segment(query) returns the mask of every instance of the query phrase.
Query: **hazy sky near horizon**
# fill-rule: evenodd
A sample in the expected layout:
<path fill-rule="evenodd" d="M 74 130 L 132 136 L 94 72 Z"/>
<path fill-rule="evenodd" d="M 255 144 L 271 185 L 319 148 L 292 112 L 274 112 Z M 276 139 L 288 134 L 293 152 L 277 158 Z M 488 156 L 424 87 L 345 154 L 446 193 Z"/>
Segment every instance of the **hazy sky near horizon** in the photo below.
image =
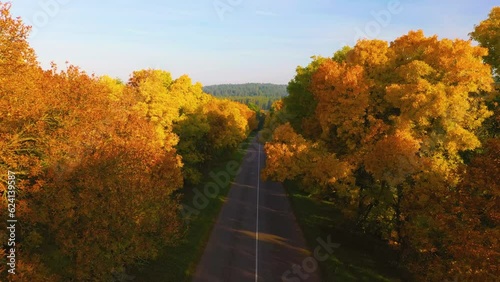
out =
<path fill-rule="evenodd" d="M 79 66 L 88 73 L 105 74 L 127 80 L 132 71 L 149 68 L 157 68 L 169 71 L 175 77 L 185 74 L 205 85 L 225 83 L 264 82 L 286 84 L 292 79 L 298 65 L 307 65 L 313 55 L 330 56 L 344 45 L 354 45 L 359 37 L 376 38 L 391 41 L 411 30 L 422 29 L 428 36 L 437 34 L 440 38 L 460 38 L 467 39 L 475 24 L 486 18 L 492 7 L 500 5 L 500 0 L 281 0 L 194 0 L 172 1 L 89 0 L 85 1 L 69 0 L 13 0 L 11 12 L 35 28 L 29 40 L 42 65 L 47 68 L 52 60 L 63 68 L 66 61 Z"/>

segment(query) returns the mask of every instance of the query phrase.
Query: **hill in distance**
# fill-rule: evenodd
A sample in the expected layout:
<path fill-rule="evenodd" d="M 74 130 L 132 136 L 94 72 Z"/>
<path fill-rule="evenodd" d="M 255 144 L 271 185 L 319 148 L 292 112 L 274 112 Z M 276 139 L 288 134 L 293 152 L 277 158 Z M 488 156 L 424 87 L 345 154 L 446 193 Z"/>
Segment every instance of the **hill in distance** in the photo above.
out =
<path fill-rule="evenodd" d="M 225 98 L 249 105 L 255 105 L 259 108 L 265 110 L 269 110 L 273 102 L 282 98 L 283 97 L 288 95 L 287 90 L 287 85 L 274 84 L 268 83 L 246 83 L 244 84 L 223 84 L 206 86 L 203 88 L 204 92 L 208 93 L 216 97 Z"/>

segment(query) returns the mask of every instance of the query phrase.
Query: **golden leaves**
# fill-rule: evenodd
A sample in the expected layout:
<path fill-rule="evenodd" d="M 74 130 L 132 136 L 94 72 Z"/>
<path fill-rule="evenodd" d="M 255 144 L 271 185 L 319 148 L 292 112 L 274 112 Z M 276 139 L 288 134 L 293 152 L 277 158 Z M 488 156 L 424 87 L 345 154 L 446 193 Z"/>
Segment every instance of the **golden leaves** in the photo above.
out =
<path fill-rule="evenodd" d="M 352 167 L 346 162 L 341 161 L 333 154 L 329 153 L 319 144 L 308 141 L 294 131 L 290 124 L 287 123 L 278 127 L 274 132 L 272 140 L 266 144 L 265 149 L 267 155 L 266 166 L 263 172 L 264 177 L 273 179 L 280 181 L 299 179 L 308 187 L 312 187 L 316 189 L 318 185 L 322 187 L 335 184 L 340 180 L 348 178 L 352 173 Z"/>
<path fill-rule="evenodd" d="M 79 281 L 112 280 L 113 272 L 123 271 L 123 267 L 154 256 L 166 244 L 177 242 L 181 226 L 178 210 L 179 197 L 173 193 L 183 186 L 182 168 L 237 147 L 257 125 L 255 113 L 242 104 L 214 99 L 204 93 L 199 82 L 193 85 L 191 79 L 185 75 L 173 81 L 169 72 L 158 70 L 143 70 L 134 72 L 127 85 L 106 76 L 100 77 L 90 76 L 71 65 L 60 72 L 54 64 L 48 72 L 40 69 L 26 39 L 28 28 L 19 20 L 11 18 L 7 4 L 0 4 L 0 155 L 0 179 L 4 182 L 7 170 L 14 170 L 18 176 L 18 218 L 23 222 L 20 232 L 25 235 L 19 238 L 23 260 L 18 264 L 19 280 L 50 281 L 75 280 Z M 180 136 L 173 132 L 173 126 L 189 119 Z M 55 270 L 46 266 L 55 262 L 59 263 L 57 273 L 64 273 L 64 278 L 53 275 Z M 1 210 L 6 210 L 6 202 L 4 197 L 0 202 Z M 49 248 L 50 255 L 38 256 Z M 2 183 L 0 193 L 7 189 Z M 6 214 L 0 212 L 4 223 Z"/>
<path fill-rule="evenodd" d="M 316 116 L 323 130 L 323 137 L 328 137 L 332 129 L 337 129 L 334 134 L 338 134 L 340 138 L 344 139 L 348 145 L 349 150 L 354 150 L 362 134 L 362 127 L 369 101 L 368 90 L 368 86 L 364 76 L 364 69 L 360 66 L 348 66 L 344 63 L 340 64 L 334 61 L 330 60 L 324 62 L 312 76 L 312 81 L 311 90 L 315 98 L 318 102 L 316 109 Z"/>
<path fill-rule="evenodd" d="M 389 46 L 386 41 L 378 40 L 359 40 L 353 49 L 348 53 L 346 61 L 350 64 L 355 65 L 360 65 L 368 71 L 372 68 L 376 69 L 379 66 L 383 66 L 387 64 L 391 58 L 389 57 L 390 53 Z"/>
<path fill-rule="evenodd" d="M 494 208 L 498 200 L 489 187 L 497 187 L 489 181 L 500 176 L 489 164 L 484 166 L 489 176 L 474 163 L 474 183 L 466 184 L 478 188 L 463 192 L 461 169 L 464 162 L 464 151 L 478 149 L 481 145 L 478 134 L 483 122 L 493 114 L 485 104 L 493 96 L 491 68 L 482 61 L 487 49 L 471 45 L 471 41 L 440 39 L 436 36 L 426 37 L 422 31 L 411 31 L 389 44 L 379 40 L 361 40 L 352 48 L 337 52 L 332 59 L 315 60 L 306 68 L 298 68 L 296 77 L 290 84 L 291 96 L 284 99 L 283 106 L 271 116 L 280 121 L 268 126 L 275 131 L 273 137 L 266 145 L 268 160 L 264 175 L 280 181 L 289 179 L 301 181 L 307 191 L 338 201 L 339 207 L 365 228 L 390 241 L 401 250 L 402 257 L 412 271 L 419 273 L 423 264 L 427 267 L 440 266 L 434 273 L 417 276 L 422 279 L 440 280 L 450 274 L 469 269 L 471 278 L 485 277 L 486 269 L 494 267 L 491 262 L 481 263 L 480 255 L 498 260 L 498 253 L 487 251 L 487 244 L 497 245 L 490 239 L 498 237 L 498 212 Z M 458 241 L 474 242 L 466 245 L 468 256 L 473 258 L 473 262 L 459 253 Z M 488 150 L 484 157 L 499 167 L 494 156 L 494 150 Z M 476 200 L 487 210 L 488 216 L 473 205 Z M 491 229 L 484 225 L 493 224 Z"/>
<path fill-rule="evenodd" d="M 372 151 L 367 154 L 364 162 L 366 170 L 371 173 L 378 180 L 388 182 L 392 187 L 402 183 L 410 176 L 420 170 L 417 153 L 420 147 L 418 140 L 416 140 L 407 132 L 397 131 L 394 135 L 388 136 L 376 143 Z"/>

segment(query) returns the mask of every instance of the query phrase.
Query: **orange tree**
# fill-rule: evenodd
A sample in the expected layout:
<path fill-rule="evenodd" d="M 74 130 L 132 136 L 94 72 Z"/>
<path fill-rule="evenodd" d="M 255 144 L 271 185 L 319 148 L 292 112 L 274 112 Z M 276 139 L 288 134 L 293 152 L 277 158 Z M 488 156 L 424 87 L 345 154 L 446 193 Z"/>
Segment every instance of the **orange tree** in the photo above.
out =
<path fill-rule="evenodd" d="M 284 100 L 282 109 L 280 125 L 290 120 L 291 125 L 285 124 L 275 128 L 273 138 L 266 146 L 269 162 L 264 174 L 279 180 L 301 178 L 306 189 L 333 198 L 345 212 L 365 231 L 377 234 L 401 250 L 401 259 L 405 262 L 418 255 L 422 257 L 435 256 L 440 258 L 442 267 L 436 270 L 434 279 L 448 277 L 453 271 L 449 266 L 466 259 L 457 253 L 452 254 L 444 245 L 443 240 L 433 241 L 437 215 L 445 214 L 450 205 L 457 204 L 458 199 L 450 199 L 461 178 L 459 171 L 464 162 L 460 153 L 481 147 L 478 133 L 484 120 L 491 116 L 486 104 L 492 90 L 491 67 L 483 63 L 482 57 L 487 54 L 486 49 L 474 46 L 468 41 L 425 37 L 422 31 L 412 31 L 390 43 L 379 40 L 360 40 L 353 49 L 346 48 L 335 54 L 334 58 L 311 63 L 309 73 L 300 68 L 290 86 L 296 86 L 298 81 L 304 81 L 301 87 Z M 301 99 L 312 99 L 312 110 L 299 106 Z M 419 265 L 437 266 L 422 258 Z"/>
<path fill-rule="evenodd" d="M 44 71 L 40 69 L 26 40 L 29 30 L 21 21 L 10 16 L 8 4 L 1 4 L 0 9 L 0 115 L 1 125 L 0 133 L 1 215 L 4 226 L 7 207 L 5 178 L 8 170 L 16 172 L 18 178 L 16 214 L 18 221 L 16 249 L 19 260 L 16 269 L 17 275 L 8 277 L 12 280 L 57 281 L 79 280 L 107 281 L 123 273 L 125 266 L 154 256 L 165 243 L 173 243 L 179 234 L 178 199 L 171 194 L 182 185 L 180 158 L 168 140 L 161 142 L 150 142 L 162 138 L 148 120 L 129 107 L 136 98 L 126 93 L 114 97 L 110 96 L 110 88 L 97 78 L 89 76 L 72 66 L 65 71 L 52 70 Z M 5 233 L 1 232 L 0 239 L 6 243 Z M 1 280 L 6 280 L 6 274 L 2 273 Z"/>

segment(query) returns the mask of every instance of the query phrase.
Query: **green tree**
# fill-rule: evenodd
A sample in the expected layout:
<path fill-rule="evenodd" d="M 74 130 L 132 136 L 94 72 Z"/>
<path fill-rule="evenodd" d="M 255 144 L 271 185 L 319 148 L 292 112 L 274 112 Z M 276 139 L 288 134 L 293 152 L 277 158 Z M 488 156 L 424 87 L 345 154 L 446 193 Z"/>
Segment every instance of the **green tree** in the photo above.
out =
<path fill-rule="evenodd" d="M 483 21 L 478 25 L 476 25 L 474 31 L 470 33 L 471 38 L 477 41 L 483 47 L 488 48 L 489 52 L 487 56 L 485 56 L 485 61 L 492 66 L 498 80 L 500 77 L 499 69 L 500 67 L 500 7 L 498 6 L 492 9 L 487 19 Z"/>

